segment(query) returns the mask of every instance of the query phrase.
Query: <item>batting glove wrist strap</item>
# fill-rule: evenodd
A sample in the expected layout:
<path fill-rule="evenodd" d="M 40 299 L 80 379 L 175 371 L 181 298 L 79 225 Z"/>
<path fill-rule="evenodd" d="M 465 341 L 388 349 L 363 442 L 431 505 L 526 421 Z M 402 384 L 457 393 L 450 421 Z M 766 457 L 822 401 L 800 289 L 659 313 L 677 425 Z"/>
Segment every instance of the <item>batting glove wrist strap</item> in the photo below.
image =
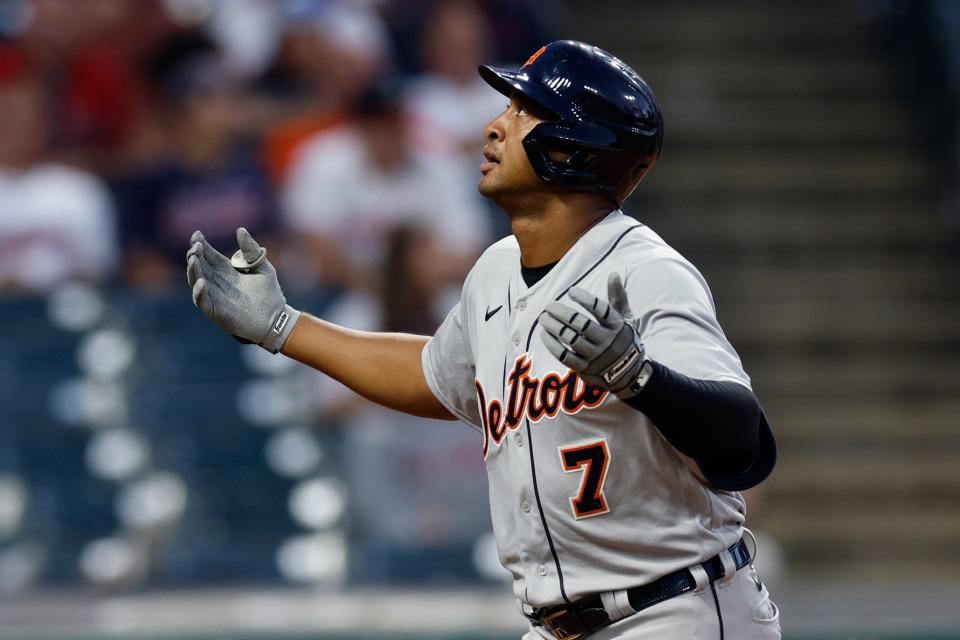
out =
<path fill-rule="evenodd" d="M 284 307 L 277 316 L 263 341 L 259 345 L 272 353 L 278 353 L 281 349 L 292 332 L 300 317 L 301 312 L 288 305 L 284 305 Z"/>

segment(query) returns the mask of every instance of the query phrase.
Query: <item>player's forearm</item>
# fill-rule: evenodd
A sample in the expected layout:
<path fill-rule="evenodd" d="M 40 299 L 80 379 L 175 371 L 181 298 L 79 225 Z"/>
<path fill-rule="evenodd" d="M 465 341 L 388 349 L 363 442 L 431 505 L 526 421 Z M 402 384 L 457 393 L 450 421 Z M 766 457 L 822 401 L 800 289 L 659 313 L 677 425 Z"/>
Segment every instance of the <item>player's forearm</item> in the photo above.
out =
<path fill-rule="evenodd" d="M 421 352 L 429 337 L 404 334 L 355 331 L 303 314 L 283 348 L 282 353 L 332 377 L 371 401 L 402 412 L 429 418 L 455 419 L 438 401 L 428 387 L 422 370 Z"/>
<path fill-rule="evenodd" d="M 763 414 L 758 401 L 752 391 L 738 383 L 698 380 L 684 376 L 659 363 L 652 362 L 654 369 L 650 379 L 639 394 L 627 400 L 628 404 L 647 415 L 668 441 L 679 451 L 693 458 L 702 468 L 724 473 L 736 473 L 749 467 L 758 452 L 760 424 Z"/>

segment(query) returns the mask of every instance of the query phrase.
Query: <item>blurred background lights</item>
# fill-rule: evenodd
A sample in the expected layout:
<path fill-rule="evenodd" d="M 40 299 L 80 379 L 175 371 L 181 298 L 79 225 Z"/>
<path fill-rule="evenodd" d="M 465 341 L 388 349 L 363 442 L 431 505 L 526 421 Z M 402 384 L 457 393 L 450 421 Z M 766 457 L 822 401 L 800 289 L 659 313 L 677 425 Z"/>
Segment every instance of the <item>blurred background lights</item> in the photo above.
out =
<path fill-rule="evenodd" d="M 146 465 L 149 457 L 148 445 L 141 435 L 126 429 L 112 429 L 97 433 L 88 444 L 86 452 L 86 462 L 91 473 L 106 480 L 117 481 L 132 477 Z"/>
<path fill-rule="evenodd" d="M 84 425 L 98 427 L 114 425 L 122 422 L 126 417 L 126 395 L 121 385 L 115 382 L 80 378 L 75 378 L 60 383 L 52 389 L 49 400 L 51 413 L 59 420 L 70 425 Z"/>
<path fill-rule="evenodd" d="M 145 566 L 146 560 L 130 540 L 120 537 L 108 537 L 92 541 L 83 550 L 80 559 L 80 567 L 82 573 L 89 582 L 99 585 L 105 586 L 134 581 Z"/>
<path fill-rule="evenodd" d="M 119 377 L 133 362 L 135 357 L 135 343 L 132 336 L 114 329 L 104 329 L 92 333 L 85 337 L 78 348 L 78 359 L 81 369 L 91 376 L 102 379 Z"/>
<path fill-rule="evenodd" d="M 322 458 L 322 452 L 313 435 L 309 430 L 300 428 L 289 428 L 274 434 L 267 443 L 265 451 L 267 461 L 271 469 L 279 475 L 288 477 L 299 478 L 303 477 L 314 471 Z"/>
<path fill-rule="evenodd" d="M 36 544 L 28 542 L 23 542 L 6 548 L 0 551 L 0 593 L 11 593 L 28 587 L 39 577 L 45 565 L 46 554 L 41 547 Z"/>
<path fill-rule="evenodd" d="M 279 357 L 257 346 L 250 345 L 240 349 L 240 354 L 243 361 L 250 370 L 257 374 L 267 376 L 284 374 L 298 368 L 298 364 L 295 360 L 285 357 Z"/>
<path fill-rule="evenodd" d="M 160 526 L 175 522 L 181 517 L 186 507 L 187 489 L 183 480 L 174 474 L 166 472 L 157 472 L 125 487 L 117 497 L 116 509 L 118 517 L 127 527 L 138 529 Z"/>
<path fill-rule="evenodd" d="M 105 309 L 105 305 L 102 296 L 92 286 L 76 283 L 69 283 L 57 288 L 51 295 L 48 301 L 48 315 L 53 325 L 71 331 L 82 331 L 91 329 L 102 317 Z"/>
<path fill-rule="evenodd" d="M 4 540 L 16 533 L 22 524 L 28 498 L 26 487 L 19 477 L 9 474 L 2 474 L 0 478 L 0 540 Z"/>
<path fill-rule="evenodd" d="M 302 482 L 296 486 L 291 493 L 289 500 L 289 509 L 295 520 L 303 527 L 313 529 L 322 529 L 330 527 L 341 517 L 345 510 L 347 503 L 346 489 L 340 481 L 332 478 L 316 478 Z"/>
<path fill-rule="evenodd" d="M 510 574 L 500 563 L 495 539 L 492 533 L 484 533 L 475 540 L 472 551 L 472 559 L 474 568 L 478 575 L 488 580 L 509 583 L 512 579 Z"/>
<path fill-rule="evenodd" d="M 320 533 L 291 537 L 282 544 L 276 555 L 278 568 L 283 576 L 292 581 L 304 583 L 340 583 L 346 578 L 348 551 L 346 542 L 341 534 L 333 533 Z"/>
<path fill-rule="evenodd" d="M 265 426 L 273 426 L 277 424 L 290 421 L 304 408 L 295 396 L 293 391 L 288 384 L 264 379 L 257 379 L 249 382 L 242 386 L 237 394 L 238 409 L 241 415 L 252 423 Z"/>

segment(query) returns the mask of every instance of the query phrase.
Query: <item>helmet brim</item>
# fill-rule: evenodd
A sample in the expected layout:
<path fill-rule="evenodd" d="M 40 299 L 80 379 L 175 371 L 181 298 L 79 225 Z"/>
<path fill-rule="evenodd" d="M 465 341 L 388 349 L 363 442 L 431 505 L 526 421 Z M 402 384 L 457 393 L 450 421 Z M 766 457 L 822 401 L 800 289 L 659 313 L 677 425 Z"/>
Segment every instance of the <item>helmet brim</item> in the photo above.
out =
<path fill-rule="evenodd" d="M 510 97 L 515 93 L 519 93 L 539 106 L 560 118 L 568 120 L 576 115 L 571 112 L 570 105 L 561 100 L 556 94 L 532 79 L 522 70 L 516 71 L 482 64 L 478 69 L 481 78 L 497 91 L 505 96 Z"/>

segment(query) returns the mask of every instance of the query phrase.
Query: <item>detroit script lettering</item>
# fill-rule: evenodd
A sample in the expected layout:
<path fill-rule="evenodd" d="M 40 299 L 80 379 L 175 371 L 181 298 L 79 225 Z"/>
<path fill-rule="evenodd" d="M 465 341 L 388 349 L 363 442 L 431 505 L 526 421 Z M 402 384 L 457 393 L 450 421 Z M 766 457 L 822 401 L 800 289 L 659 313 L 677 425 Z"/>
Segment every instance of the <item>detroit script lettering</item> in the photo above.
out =
<path fill-rule="evenodd" d="M 560 411 L 570 415 L 578 413 L 581 409 L 599 406 L 609 392 L 598 387 L 588 386 L 570 369 L 562 377 L 559 373 L 551 372 L 539 378 L 530 375 L 532 363 L 527 353 L 516 358 L 513 368 L 507 378 L 507 389 L 505 406 L 500 400 L 492 399 L 488 405 L 481 381 L 475 379 L 484 434 L 483 454 L 485 459 L 491 442 L 497 446 L 501 444 L 508 431 L 517 429 L 526 417 L 534 424 L 544 418 L 554 418 Z"/>

